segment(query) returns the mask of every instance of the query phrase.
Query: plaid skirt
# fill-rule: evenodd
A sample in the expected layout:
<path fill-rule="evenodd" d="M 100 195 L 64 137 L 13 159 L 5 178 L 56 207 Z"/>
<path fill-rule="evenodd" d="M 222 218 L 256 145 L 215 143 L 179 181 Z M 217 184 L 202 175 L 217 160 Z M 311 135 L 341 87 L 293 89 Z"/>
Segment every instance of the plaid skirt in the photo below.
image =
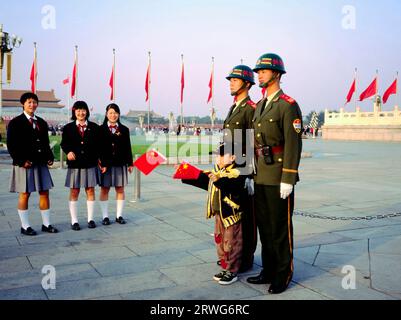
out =
<path fill-rule="evenodd" d="M 35 165 L 28 169 L 18 166 L 14 166 L 11 174 L 10 183 L 10 192 L 19 193 L 26 193 L 46 191 L 51 189 L 54 185 L 48 167 L 45 165 Z"/>
<path fill-rule="evenodd" d="M 126 164 L 125 166 L 110 167 L 105 173 L 100 175 L 100 186 L 105 187 L 123 187 L 127 185 L 128 183 L 128 172 Z"/>
<path fill-rule="evenodd" d="M 99 184 L 100 180 L 99 175 L 99 171 L 98 167 L 94 167 L 90 168 L 68 168 L 65 183 L 65 187 L 72 188 L 88 188 L 95 187 Z"/>

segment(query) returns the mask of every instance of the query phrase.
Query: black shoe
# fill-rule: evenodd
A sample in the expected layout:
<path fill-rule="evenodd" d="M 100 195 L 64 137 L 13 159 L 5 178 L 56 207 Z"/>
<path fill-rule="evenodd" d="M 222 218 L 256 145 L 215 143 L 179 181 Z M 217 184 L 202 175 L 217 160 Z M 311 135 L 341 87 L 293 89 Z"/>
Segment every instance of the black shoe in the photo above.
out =
<path fill-rule="evenodd" d="M 278 285 L 271 284 L 268 290 L 269 293 L 272 294 L 279 294 L 283 292 L 287 289 L 288 285 L 284 284 Z"/>
<path fill-rule="evenodd" d="M 116 218 L 116 222 L 120 224 L 125 224 L 126 222 L 123 217 L 118 217 L 120 218 Z"/>
<path fill-rule="evenodd" d="M 58 233 L 58 229 L 53 227 L 54 226 L 50 225 L 47 227 L 43 225 L 42 224 L 42 229 L 40 229 L 44 232 L 53 233 Z"/>
<path fill-rule="evenodd" d="M 263 271 L 257 276 L 247 278 L 247 282 L 253 284 L 266 284 L 271 283 L 271 279 L 265 275 Z"/>
<path fill-rule="evenodd" d="M 21 234 L 32 236 L 33 236 L 37 235 L 36 231 L 35 231 L 30 227 L 29 227 L 26 229 L 25 229 L 21 227 Z"/>
<path fill-rule="evenodd" d="M 74 223 L 71 227 L 71 229 L 75 231 L 79 231 L 81 229 L 79 223 Z"/>
<path fill-rule="evenodd" d="M 96 228 L 96 225 L 94 221 L 92 220 L 88 222 L 88 228 Z"/>
<path fill-rule="evenodd" d="M 110 225 L 110 221 L 108 217 L 106 217 L 102 220 L 102 224 L 105 225 Z"/>

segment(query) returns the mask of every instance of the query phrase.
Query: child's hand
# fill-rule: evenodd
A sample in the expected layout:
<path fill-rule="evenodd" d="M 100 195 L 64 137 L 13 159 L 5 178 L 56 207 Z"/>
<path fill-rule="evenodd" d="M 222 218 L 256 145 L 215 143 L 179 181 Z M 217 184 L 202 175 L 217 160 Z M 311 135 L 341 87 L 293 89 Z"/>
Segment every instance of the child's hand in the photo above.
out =
<path fill-rule="evenodd" d="M 211 172 L 208 176 L 210 180 L 211 179 L 214 183 L 215 182 L 220 179 L 219 178 L 217 175 L 216 175 L 212 173 Z"/>

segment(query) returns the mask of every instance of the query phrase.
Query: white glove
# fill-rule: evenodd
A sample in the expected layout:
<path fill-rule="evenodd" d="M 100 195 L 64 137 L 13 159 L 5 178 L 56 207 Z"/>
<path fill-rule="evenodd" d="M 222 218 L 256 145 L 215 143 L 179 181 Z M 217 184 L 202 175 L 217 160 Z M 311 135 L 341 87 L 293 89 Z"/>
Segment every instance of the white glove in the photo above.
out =
<path fill-rule="evenodd" d="M 285 183 L 281 183 L 280 186 L 280 195 L 282 199 L 285 199 L 292 193 L 293 189 L 293 185 Z"/>
<path fill-rule="evenodd" d="M 250 178 L 246 178 L 244 188 L 247 189 L 248 193 L 248 195 L 254 195 L 254 180 Z"/>

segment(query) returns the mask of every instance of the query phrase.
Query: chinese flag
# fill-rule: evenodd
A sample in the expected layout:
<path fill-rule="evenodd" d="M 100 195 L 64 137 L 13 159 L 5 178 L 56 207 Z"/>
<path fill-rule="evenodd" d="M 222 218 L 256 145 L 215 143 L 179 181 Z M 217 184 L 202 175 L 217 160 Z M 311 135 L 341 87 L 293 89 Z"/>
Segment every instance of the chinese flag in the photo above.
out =
<path fill-rule="evenodd" d="M 145 86 L 146 97 L 145 101 L 146 103 L 149 99 L 149 92 L 150 76 L 150 65 L 149 63 L 147 70 Z"/>
<path fill-rule="evenodd" d="M 148 151 L 139 157 L 133 164 L 135 166 L 144 174 L 147 175 L 151 172 L 158 166 L 163 163 L 167 160 L 165 156 L 153 149 L 149 151 Z"/>
<path fill-rule="evenodd" d="M 201 172 L 201 170 L 194 166 L 184 161 L 180 165 L 173 176 L 174 179 L 198 179 L 199 176 Z"/>
<path fill-rule="evenodd" d="M 356 81 L 355 78 L 350 88 L 346 98 L 346 103 L 349 103 L 351 100 L 354 93 L 356 89 Z"/>
<path fill-rule="evenodd" d="M 210 77 L 209 86 L 210 89 L 208 98 L 207 102 L 208 104 L 211 99 L 213 94 L 213 72 L 212 72 Z"/>
<path fill-rule="evenodd" d="M 397 92 L 397 79 L 395 79 L 393 83 L 390 86 L 385 92 L 383 95 L 383 103 L 386 103 L 388 99 L 391 94 L 396 94 Z"/>
<path fill-rule="evenodd" d="M 365 91 L 362 92 L 360 96 L 359 101 L 363 101 L 363 100 L 372 96 L 376 94 L 377 92 L 377 79 L 375 76 L 375 78 Z"/>
<path fill-rule="evenodd" d="M 181 99 L 180 97 L 181 104 L 183 103 L 183 99 L 184 85 L 185 81 L 184 80 L 184 63 L 182 63 L 181 81 Z"/>
<path fill-rule="evenodd" d="M 72 74 L 71 95 L 72 99 L 75 96 L 76 84 L 77 66 L 76 62 L 75 60 Z"/>
<path fill-rule="evenodd" d="M 31 70 L 30 76 L 31 84 L 31 91 L 34 93 L 36 93 L 37 70 L 36 69 L 36 58 L 35 58 L 32 65 Z"/>
<path fill-rule="evenodd" d="M 113 65 L 111 76 L 110 75 L 109 85 L 111 89 L 110 100 L 114 100 L 114 67 Z"/>
<path fill-rule="evenodd" d="M 63 85 L 65 85 L 69 83 L 69 77 L 68 77 L 62 81 Z"/>

